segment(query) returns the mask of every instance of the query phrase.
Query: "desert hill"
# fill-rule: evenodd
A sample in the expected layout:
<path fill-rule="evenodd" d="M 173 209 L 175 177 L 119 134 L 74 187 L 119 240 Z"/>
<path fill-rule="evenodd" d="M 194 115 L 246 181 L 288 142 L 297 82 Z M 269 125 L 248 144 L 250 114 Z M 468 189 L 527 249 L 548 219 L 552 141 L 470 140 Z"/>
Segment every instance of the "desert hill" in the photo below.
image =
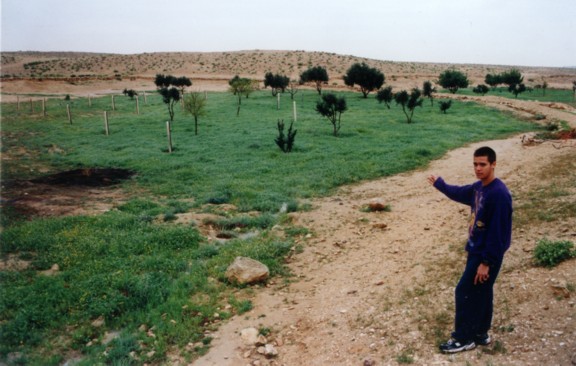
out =
<path fill-rule="evenodd" d="M 312 66 L 320 65 L 326 68 L 331 79 L 329 87 L 335 88 L 344 87 L 342 76 L 353 63 L 362 62 L 381 70 L 386 75 L 386 84 L 398 88 L 420 87 L 425 80 L 435 81 L 441 72 L 448 68 L 453 67 L 467 74 L 472 85 L 483 83 L 486 73 L 499 73 L 513 67 L 498 65 L 426 63 L 385 61 L 324 52 L 248 50 L 229 52 L 188 52 L 121 54 L 65 52 L 3 52 L 1 56 L 2 94 L 48 93 L 81 95 L 91 93 L 114 92 L 128 87 L 138 90 L 153 89 L 152 78 L 159 73 L 186 76 L 192 79 L 195 88 L 206 90 L 224 90 L 228 80 L 235 75 L 262 80 L 266 72 L 282 73 L 297 81 L 301 72 Z M 550 88 L 571 88 L 576 76 L 576 68 L 519 67 L 529 87 L 546 81 Z"/>

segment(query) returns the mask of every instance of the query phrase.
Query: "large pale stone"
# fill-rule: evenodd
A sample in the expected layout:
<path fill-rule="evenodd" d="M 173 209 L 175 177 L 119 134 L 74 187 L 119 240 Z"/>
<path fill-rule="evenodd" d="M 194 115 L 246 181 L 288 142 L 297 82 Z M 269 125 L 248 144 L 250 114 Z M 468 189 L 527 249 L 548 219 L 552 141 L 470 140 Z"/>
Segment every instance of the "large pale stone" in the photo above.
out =
<path fill-rule="evenodd" d="M 267 279 L 269 275 L 269 270 L 267 266 L 258 261 L 245 257 L 236 257 L 233 263 L 227 268 L 226 275 L 227 279 L 231 282 L 235 282 L 241 284 L 249 284 L 263 281 Z"/>
<path fill-rule="evenodd" d="M 259 338 L 259 330 L 253 327 L 249 327 L 251 328 L 246 328 L 242 330 L 241 329 L 240 335 L 244 343 L 248 345 L 255 345 Z"/>

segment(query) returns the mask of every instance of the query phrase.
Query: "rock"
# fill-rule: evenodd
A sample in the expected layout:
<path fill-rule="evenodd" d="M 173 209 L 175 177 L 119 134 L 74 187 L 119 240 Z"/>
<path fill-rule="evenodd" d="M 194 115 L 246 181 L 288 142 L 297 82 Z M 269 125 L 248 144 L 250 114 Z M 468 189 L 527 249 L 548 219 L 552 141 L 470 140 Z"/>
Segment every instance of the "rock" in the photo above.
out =
<path fill-rule="evenodd" d="M 249 345 L 253 345 L 257 342 L 259 337 L 259 333 L 258 329 L 251 327 L 250 328 L 246 328 L 242 330 L 241 329 L 240 335 L 245 344 Z"/>
<path fill-rule="evenodd" d="M 249 284 L 263 281 L 267 279 L 269 275 L 269 270 L 267 266 L 258 261 L 245 257 L 236 257 L 233 263 L 226 269 L 226 277 L 231 282 L 235 282 L 239 284 Z"/>
<path fill-rule="evenodd" d="M 255 343 L 256 346 L 261 346 L 267 344 L 267 338 L 262 335 L 258 335 L 257 341 Z"/>
<path fill-rule="evenodd" d="M 275 347 L 271 344 L 266 344 L 264 347 L 264 356 L 268 358 L 272 358 L 277 356 L 278 354 L 278 352 Z"/>
<path fill-rule="evenodd" d="M 60 268 L 58 264 L 53 264 L 50 269 L 42 271 L 39 272 L 40 275 L 48 276 L 52 276 L 59 272 L 60 270 Z"/>
<path fill-rule="evenodd" d="M 104 325 L 105 321 L 104 317 L 102 316 L 99 317 L 91 323 L 92 326 L 96 328 L 102 327 Z"/>

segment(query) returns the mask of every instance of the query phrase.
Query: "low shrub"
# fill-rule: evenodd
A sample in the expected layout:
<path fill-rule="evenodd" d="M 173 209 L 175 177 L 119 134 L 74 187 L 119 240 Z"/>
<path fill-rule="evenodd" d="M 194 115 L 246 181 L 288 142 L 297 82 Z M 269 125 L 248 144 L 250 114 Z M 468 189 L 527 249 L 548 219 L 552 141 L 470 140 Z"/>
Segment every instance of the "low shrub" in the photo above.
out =
<path fill-rule="evenodd" d="M 576 250 L 574 250 L 574 244 L 569 241 L 552 241 L 545 239 L 541 239 L 538 243 L 534 251 L 534 260 L 537 265 L 547 267 L 553 267 L 565 260 L 576 257 Z"/>

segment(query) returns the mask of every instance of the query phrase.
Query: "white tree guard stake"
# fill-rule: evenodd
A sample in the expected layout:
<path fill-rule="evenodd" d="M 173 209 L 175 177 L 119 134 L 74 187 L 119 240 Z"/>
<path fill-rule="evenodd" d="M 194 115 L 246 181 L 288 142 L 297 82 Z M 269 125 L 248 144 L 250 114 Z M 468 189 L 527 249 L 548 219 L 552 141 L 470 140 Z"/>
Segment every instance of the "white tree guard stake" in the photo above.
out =
<path fill-rule="evenodd" d="M 109 128 L 108 115 L 107 111 L 104 111 L 104 115 L 105 129 L 105 133 L 108 137 L 109 133 Z"/>
<path fill-rule="evenodd" d="M 139 106 L 139 99 L 137 95 L 136 98 L 136 112 L 139 116 L 140 115 Z"/>
<path fill-rule="evenodd" d="M 114 95 L 111 95 L 112 110 L 115 111 L 115 104 Z"/>
<path fill-rule="evenodd" d="M 88 99 L 88 106 L 91 107 L 92 106 L 91 97 L 89 94 Z"/>
<path fill-rule="evenodd" d="M 71 125 L 72 123 L 72 117 L 70 109 L 70 105 L 68 104 L 66 105 L 68 120 Z"/>
<path fill-rule="evenodd" d="M 44 117 L 46 117 L 47 113 L 46 112 L 46 98 L 43 98 L 42 101 L 42 112 Z"/>
<path fill-rule="evenodd" d="M 168 142 L 168 152 L 171 153 L 172 153 L 172 141 L 171 134 L 170 121 L 166 121 L 166 126 Z"/>
<path fill-rule="evenodd" d="M 277 110 L 280 110 L 280 94 L 278 91 L 277 98 Z"/>
<path fill-rule="evenodd" d="M 144 94 L 144 103 L 147 104 L 147 95 L 145 90 L 143 96 Z"/>
<path fill-rule="evenodd" d="M 293 101 L 293 121 L 296 122 L 297 118 L 297 112 L 296 105 L 296 101 Z"/>
<path fill-rule="evenodd" d="M 205 91 L 204 94 L 204 100 L 207 100 L 207 91 Z"/>

